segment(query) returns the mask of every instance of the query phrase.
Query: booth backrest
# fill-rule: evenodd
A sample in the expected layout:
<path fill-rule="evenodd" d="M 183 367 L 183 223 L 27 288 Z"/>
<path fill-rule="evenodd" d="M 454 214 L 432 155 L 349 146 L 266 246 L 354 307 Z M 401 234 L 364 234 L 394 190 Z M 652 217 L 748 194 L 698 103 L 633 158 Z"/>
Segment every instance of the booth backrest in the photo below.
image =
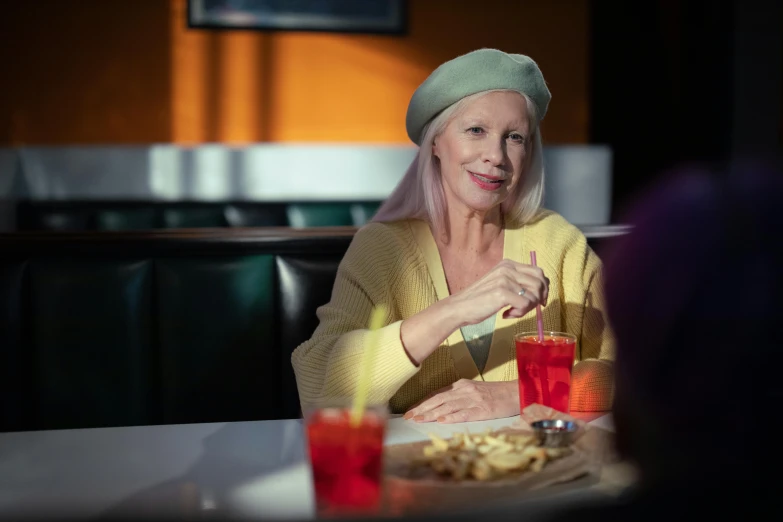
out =
<path fill-rule="evenodd" d="M 290 363 L 292 348 L 307 339 L 316 326 L 315 308 L 328 301 L 337 266 L 352 238 L 355 228 L 297 231 L 286 229 L 207 230 L 145 233 L 13 234 L 0 237 L 0 430 L 38 429 L 284 418 L 298 415 L 298 401 Z"/>
<path fill-rule="evenodd" d="M 355 231 L 355 227 L 295 230 L 290 228 L 242 229 L 208 229 L 146 232 L 24 233 L 0 235 L 0 431 L 293 418 L 300 412 L 290 357 L 293 349 L 310 336 L 317 325 L 316 308 L 329 300 L 336 271 Z M 593 245 L 626 231 L 602 229 L 589 232 Z"/>
<path fill-rule="evenodd" d="M 369 221 L 380 206 L 380 201 L 290 202 L 172 201 L 74 200 L 46 200 L 40 201 L 21 200 L 13 202 L 15 231 L 121 231 L 167 229 L 242 227 L 286 227 L 301 228 L 347 226 L 361 227 Z"/>

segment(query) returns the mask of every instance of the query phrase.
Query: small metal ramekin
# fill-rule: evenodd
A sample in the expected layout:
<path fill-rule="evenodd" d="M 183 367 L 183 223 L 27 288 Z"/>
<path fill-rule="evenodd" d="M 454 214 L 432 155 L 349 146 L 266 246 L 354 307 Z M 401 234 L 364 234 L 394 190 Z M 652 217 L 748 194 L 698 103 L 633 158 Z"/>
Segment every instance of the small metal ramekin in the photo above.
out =
<path fill-rule="evenodd" d="M 570 445 L 578 428 L 575 422 L 570 421 L 550 419 L 533 422 L 531 425 L 541 445 L 545 447 L 565 447 Z"/>

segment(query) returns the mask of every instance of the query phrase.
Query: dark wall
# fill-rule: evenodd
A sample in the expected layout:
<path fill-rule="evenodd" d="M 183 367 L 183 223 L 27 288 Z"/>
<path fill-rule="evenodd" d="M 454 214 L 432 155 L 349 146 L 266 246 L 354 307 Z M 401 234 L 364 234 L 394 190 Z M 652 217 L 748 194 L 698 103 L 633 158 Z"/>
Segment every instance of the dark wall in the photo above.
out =
<path fill-rule="evenodd" d="M 614 152 L 613 218 L 617 219 L 632 196 L 646 187 L 663 171 L 690 162 L 720 163 L 749 154 L 760 156 L 774 155 L 780 147 L 781 67 L 783 13 L 779 0 L 652 0 L 636 2 L 598 0 L 591 2 L 591 142 L 611 144 Z"/>

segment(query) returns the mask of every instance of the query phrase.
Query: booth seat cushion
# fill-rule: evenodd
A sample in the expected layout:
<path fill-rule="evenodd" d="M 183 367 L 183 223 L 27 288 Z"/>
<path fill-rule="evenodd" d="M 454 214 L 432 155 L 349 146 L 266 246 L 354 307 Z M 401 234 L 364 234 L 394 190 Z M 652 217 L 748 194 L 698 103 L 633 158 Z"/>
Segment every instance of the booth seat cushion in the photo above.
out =
<path fill-rule="evenodd" d="M 225 217 L 229 226 L 234 227 L 284 227 L 288 225 L 285 209 L 282 205 L 271 205 L 228 205 L 225 209 Z"/>
<path fill-rule="evenodd" d="M 354 226 L 360 227 L 368 223 L 376 213 L 380 206 L 380 202 L 373 203 L 356 203 L 351 205 L 350 210 Z"/>
<path fill-rule="evenodd" d="M 291 362 L 291 357 L 294 349 L 310 337 L 318 325 L 316 311 L 318 307 L 329 302 L 338 267 L 341 260 L 340 256 L 281 256 L 277 258 L 277 280 L 280 299 L 279 340 L 283 351 L 281 355 L 282 401 L 283 415 L 288 418 L 300 416 L 300 407 L 295 378 Z"/>
<path fill-rule="evenodd" d="M 31 228 L 35 230 L 68 231 L 72 231 L 85 230 L 89 228 L 89 213 L 82 210 L 65 210 L 61 211 L 46 211 L 34 216 L 33 223 Z"/>
<path fill-rule="evenodd" d="M 30 263 L 30 280 L 32 380 L 36 389 L 32 422 L 38 428 L 70 428 L 82 426 L 109 426 L 147 423 L 153 420 L 148 413 L 151 359 L 151 262 L 142 260 L 41 260 Z"/>
<path fill-rule="evenodd" d="M 0 431 L 75 428 L 283 418 L 282 387 L 283 350 L 292 351 L 280 345 L 277 315 L 274 255 L 219 255 L 188 258 L 132 259 L 37 259 L 27 262 L 2 262 L 0 271 Z M 307 335 L 306 327 L 288 314 L 289 331 L 297 324 L 302 335 Z M 299 408 L 290 408 L 295 418 Z M 295 289 L 305 295 L 304 287 Z"/>
<path fill-rule="evenodd" d="M 157 214 L 154 208 L 141 208 L 135 209 L 100 210 L 95 213 L 95 230 L 117 231 L 122 230 L 146 230 L 158 228 Z"/>
<path fill-rule="evenodd" d="M 184 228 L 218 228 L 227 226 L 226 220 L 222 206 L 216 205 L 213 207 L 201 207 L 191 208 L 183 207 L 165 208 L 162 213 L 163 217 L 163 227 L 171 229 Z"/>
<path fill-rule="evenodd" d="M 280 359 L 275 331 L 274 294 L 273 290 L 274 258 L 270 255 L 184 259 L 163 259 L 157 262 L 157 285 L 160 359 L 163 413 L 165 423 L 192 422 L 197 419 L 234 420 L 275 418 L 279 417 Z"/>
<path fill-rule="evenodd" d="M 22 327 L 22 285 L 27 263 L 23 261 L 6 260 L 0 261 L 0 431 L 17 430 L 22 429 L 26 398 L 22 391 L 22 377 L 21 372 L 23 352 Z"/>
<path fill-rule="evenodd" d="M 301 203 L 288 205 L 287 210 L 287 214 L 289 226 L 296 228 L 322 227 L 331 226 L 353 226 L 353 218 L 351 214 L 351 205 L 346 203 Z"/>
<path fill-rule="evenodd" d="M 241 227 L 293 227 L 297 228 L 343 226 L 362 226 L 370 220 L 381 203 L 377 201 L 353 202 L 238 202 L 124 201 L 114 201 L 16 202 L 16 224 L 19 231 L 83 231 L 90 230 L 123 231 L 165 229 Z"/>

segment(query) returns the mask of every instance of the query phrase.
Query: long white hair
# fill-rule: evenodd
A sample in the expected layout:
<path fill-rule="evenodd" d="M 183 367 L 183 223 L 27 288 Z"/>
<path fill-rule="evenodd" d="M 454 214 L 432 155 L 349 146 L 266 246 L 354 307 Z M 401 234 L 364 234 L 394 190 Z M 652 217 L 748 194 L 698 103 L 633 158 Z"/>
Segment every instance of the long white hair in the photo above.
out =
<path fill-rule="evenodd" d="M 423 138 L 419 150 L 405 174 L 392 193 L 381 206 L 371 221 L 378 222 L 390 222 L 411 218 L 422 219 L 430 224 L 436 237 L 447 229 L 446 211 L 447 207 L 438 160 L 433 154 L 433 141 L 441 134 L 448 124 L 466 105 L 480 97 L 493 92 L 502 92 L 506 90 L 495 90 L 481 92 L 465 97 L 443 110 L 427 124 L 423 130 Z M 543 201 L 544 181 L 543 146 L 538 124 L 537 111 L 535 105 L 529 97 L 523 94 L 526 103 L 530 126 L 533 130 L 531 156 L 522 180 L 501 204 L 501 210 L 507 220 L 512 220 L 520 224 L 528 222 L 537 215 Z"/>

